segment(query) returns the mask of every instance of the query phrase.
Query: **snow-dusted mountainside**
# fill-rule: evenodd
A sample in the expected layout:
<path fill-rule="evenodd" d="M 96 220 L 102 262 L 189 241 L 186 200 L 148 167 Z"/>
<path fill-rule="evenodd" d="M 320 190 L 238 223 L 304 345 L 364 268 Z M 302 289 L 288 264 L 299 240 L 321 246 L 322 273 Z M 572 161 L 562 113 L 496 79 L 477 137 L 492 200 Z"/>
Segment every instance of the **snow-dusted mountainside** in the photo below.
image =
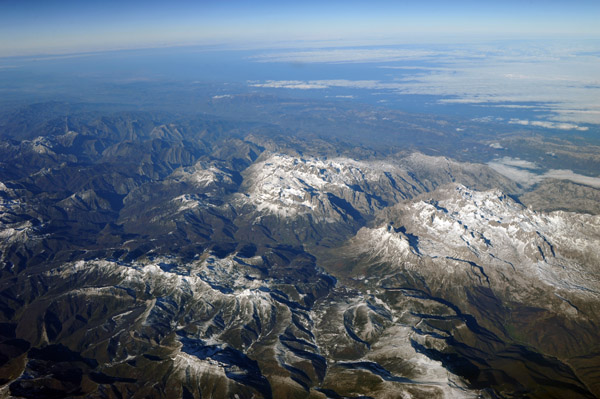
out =
<path fill-rule="evenodd" d="M 364 228 L 359 231 L 355 240 L 360 251 L 387 262 L 419 269 L 424 265 L 445 274 L 445 278 L 455 278 L 462 281 L 466 278 L 479 284 L 493 285 L 494 289 L 505 290 L 516 299 L 525 294 L 524 289 L 534 283 L 567 294 L 578 295 L 589 298 L 600 298 L 600 252 L 600 216 L 564 212 L 540 213 L 526 208 L 498 190 L 479 192 L 460 186 L 439 189 L 429 199 L 401 205 L 390 211 L 393 223 L 376 228 Z M 526 299 L 534 304 L 536 297 Z"/>
<path fill-rule="evenodd" d="M 348 216 L 361 217 L 372 215 L 377 211 L 445 183 L 458 180 L 466 184 L 480 185 L 492 180 L 503 186 L 510 186 L 510 183 L 489 169 L 474 165 L 455 163 L 443 157 L 433 157 L 415 153 L 405 158 L 359 161 L 347 158 L 324 159 L 292 156 L 280 153 L 268 155 L 251 165 L 244 173 L 243 196 L 238 202 L 254 205 L 259 213 L 273 214 L 285 218 L 291 218 L 310 215 L 310 217 L 327 222 L 338 221 Z"/>
<path fill-rule="evenodd" d="M 369 215 L 391 203 L 395 203 L 419 192 L 418 183 L 408 176 L 407 171 L 384 161 L 372 162 L 354 160 L 346 158 L 329 159 L 301 158 L 283 154 L 274 154 L 255 163 L 245 171 L 245 194 L 239 201 L 256 207 L 256 212 L 276 215 L 284 218 L 310 215 L 320 221 L 329 222 L 340 221 L 348 212 L 352 216 L 351 206 L 354 210 L 354 216 L 358 213 Z M 348 204 L 346 210 L 343 204 Z"/>
<path fill-rule="evenodd" d="M 34 347 L 47 347 L 46 352 L 31 354 L 27 363 L 12 362 L 14 375 L 23 375 L 11 383 L 11 392 L 23 392 L 35 383 L 42 384 L 49 378 L 39 371 L 39 363 L 54 353 L 64 358 L 79 357 L 84 364 L 78 372 L 88 374 L 92 383 L 102 384 L 145 382 L 133 393 L 127 393 L 127 384 L 111 389 L 129 397 L 142 398 L 152 394 L 153 386 L 176 397 L 188 395 L 221 397 L 225 394 L 271 398 L 303 396 L 326 398 L 336 392 L 353 396 L 369 391 L 377 397 L 393 397 L 402 394 L 420 397 L 476 398 L 481 391 L 468 388 L 466 382 L 444 368 L 442 364 L 415 350 L 410 344 L 411 326 L 398 323 L 386 304 L 373 297 L 336 289 L 333 278 L 306 267 L 302 273 L 297 273 L 293 285 L 276 277 L 275 267 L 265 274 L 268 264 L 260 257 L 245 258 L 233 256 L 221 259 L 204 253 L 197 261 L 185 264 L 172 259 L 155 259 L 151 262 L 124 264 L 105 260 L 69 263 L 40 275 L 44 300 L 28 313 L 32 328 L 22 335 Z M 388 358 L 402 359 L 402 364 L 381 365 L 375 361 L 383 350 Z M 25 285 L 14 287 L 19 299 L 27 303 L 33 299 Z M 81 287 L 65 296 L 59 294 L 67 282 L 76 280 Z M 365 340 L 375 339 L 384 328 L 387 334 L 380 338 L 382 347 L 371 350 Z M 55 385 L 68 391 L 70 385 L 55 380 Z M 100 359 L 101 365 L 94 368 L 90 359 Z M 54 342 L 70 342 L 68 349 Z M 371 319 L 368 326 L 361 325 L 364 318 Z"/>
<path fill-rule="evenodd" d="M 505 353 L 510 342 L 533 345 L 546 354 L 562 359 L 573 368 L 581 367 L 588 353 L 598 350 L 598 334 L 595 321 L 600 319 L 600 268 L 600 217 L 559 211 L 546 213 L 532 211 L 498 190 L 479 192 L 460 185 L 451 185 L 422 196 L 413 201 L 400 204 L 382 214 L 374 227 L 364 227 L 349 241 L 344 252 L 352 266 L 345 271 L 358 285 L 379 297 L 389 296 L 392 291 L 438 301 L 440 306 L 449 306 L 450 314 L 468 313 L 476 318 L 478 325 L 448 323 L 451 318 L 446 315 L 434 317 L 430 313 L 419 315 L 421 332 L 427 338 L 423 344 L 424 348 L 445 352 L 450 347 L 475 362 L 485 360 L 486 367 L 496 368 L 497 360 L 471 352 L 483 345 L 494 347 L 493 353 Z M 596 392 L 599 388 L 598 373 L 582 369 L 569 376 L 556 376 L 558 380 L 572 379 Z M 518 372 L 503 370 L 514 379 L 519 380 Z M 478 339 L 466 338 L 470 334 L 478 335 Z M 469 346 L 456 346 L 456 340 Z"/>
<path fill-rule="evenodd" d="M 20 216 L 32 210 L 28 204 L 21 200 L 15 190 L 8 187 L 0 180 L 0 238 L 6 246 L 14 242 L 24 242 L 29 239 L 33 239 L 36 235 L 35 230 L 37 220 L 32 217 L 24 218 Z"/>
<path fill-rule="evenodd" d="M 228 202 L 237 209 L 239 222 L 253 229 L 250 240 L 257 241 L 257 234 L 266 233 L 266 240 L 295 242 L 301 244 L 320 243 L 326 245 L 338 245 L 375 217 L 381 210 L 447 183 L 458 182 L 488 189 L 491 183 L 506 189 L 514 189 L 516 185 L 489 168 L 474 164 L 454 162 L 443 157 L 427 156 L 419 153 L 381 159 L 355 159 L 347 157 L 316 157 L 292 155 L 288 153 L 265 151 L 255 162 L 242 172 L 243 181 L 238 191 Z"/>

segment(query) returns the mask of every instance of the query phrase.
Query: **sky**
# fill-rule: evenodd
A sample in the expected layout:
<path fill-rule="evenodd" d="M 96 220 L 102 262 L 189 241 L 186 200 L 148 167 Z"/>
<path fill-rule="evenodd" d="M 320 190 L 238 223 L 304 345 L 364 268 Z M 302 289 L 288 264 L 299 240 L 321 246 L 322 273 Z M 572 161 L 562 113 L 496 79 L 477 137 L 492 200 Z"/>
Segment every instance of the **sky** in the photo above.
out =
<path fill-rule="evenodd" d="M 370 1 L 306 0 L 301 2 L 222 0 L 218 1 L 94 0 L 0 0 L 0 57 L 28 55 L 77 53 L 110 50 L 195 45 L 277 47 L 321 44 L 344 45 L 398 43 L 444 40 L 573 37 L 600 38 L 600 0 L 510 0 L 496 1 L 446 0 L 394 1 L 374 0 Z"/>

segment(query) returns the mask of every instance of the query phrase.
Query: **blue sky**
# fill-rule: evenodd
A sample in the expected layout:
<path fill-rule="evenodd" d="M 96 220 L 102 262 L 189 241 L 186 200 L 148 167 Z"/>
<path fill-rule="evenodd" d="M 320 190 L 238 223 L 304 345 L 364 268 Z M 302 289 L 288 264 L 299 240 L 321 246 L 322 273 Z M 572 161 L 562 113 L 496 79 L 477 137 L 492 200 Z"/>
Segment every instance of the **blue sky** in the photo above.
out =
<path fill-rule="evenodd" d="M 342 45 L 355 44 L 408 43 L 419 40 L 468 39 L 563 37 L 600 37 L 600 0 L 559 1 L 555 0 L 453 1 L 433 0 L 411 1 L 309 1 L 297 2 L 271 1 L 166 1 L 64 0 L 0 0 L 0 56 L 72 53 L 104 50 L 189 45 L 292 46 L 301 43 L 319 41 Z"/>

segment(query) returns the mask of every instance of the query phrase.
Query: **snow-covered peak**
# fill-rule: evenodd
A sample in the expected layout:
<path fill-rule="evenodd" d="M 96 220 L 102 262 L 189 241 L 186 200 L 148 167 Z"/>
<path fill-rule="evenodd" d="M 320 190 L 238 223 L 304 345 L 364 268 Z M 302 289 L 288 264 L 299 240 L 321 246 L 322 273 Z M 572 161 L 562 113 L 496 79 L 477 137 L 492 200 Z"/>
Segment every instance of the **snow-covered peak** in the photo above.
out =
<path fill-rule="evenodd" d="M 384 205 L 368 198 L 372 191 L 372 185 L 386 184 L 389 190 L 376 193 L 393 198 L 398 194 L 398 189 L 393 188 L 393 176 L 404 173 L 399 167 L 384 161 L 371 162 L 354 160 L 349 158 L 339 158 L 327 159 L 294 157 L 286 154 L 273 154 L 263 160 L 255 163 L 245 172 L 245 185 L 247 189 L 247 200 L 259 210 L 285 217 L 301 215 L 310 213 L 317 218 L 328 211 L 328 194 L 345 200 L 361 211 L 372 212 L 374 208 L 380 208 Z"/>
<path fill-rule="evenodd" d="M 54 155 L 55 154 L 52 148 L 52 144 L 47 138 L 40 136 L 30 141 L 24 141 L 22 142 L 28 144 L 31 149 L 35 152 L 42 154 L 50 154 Z"/>
<path fill-rule="evenodd" d="M 374 258 L 398 259 L 412 255 L 418 255 L 417 249 L 411 246 L 410 240 L 406 235 L 399 231 L 394 229 L 392 225 L 388 225 L 372 229 L 364 228 L 359 231 L 357 237 L 360 241 L 372 243 L 369 253 Z"/>
<path fill-rule="evenodd" d="M 379 179 L 383 173 L 397 171 L 399 167 L 383 161 L 365 162 L 342 157 L 329 159 L 295 157 L 285 154 L 273 154 L 263 161 L 257 162 L 249 168 L 250 174 L 260 181 L 273 184 L 277 182 L 282 178 L 292 178 L 293 182 L 289 184 L 304 187 L 322 188 L 327 185 L 347 186 L 365 181 L 371 181 Z"/>
<path fill-rule="evenodd" d="M 233 184 L 233 177 L 232 173 L 222 168 L 220 168 L 213 164 L 202 162 L 198 162 L 193 166 L 179 169 L 173 173 L 172 177 L 177 180 L 184 181 L 196 187 L 204 188 L 217 183 Z"/>

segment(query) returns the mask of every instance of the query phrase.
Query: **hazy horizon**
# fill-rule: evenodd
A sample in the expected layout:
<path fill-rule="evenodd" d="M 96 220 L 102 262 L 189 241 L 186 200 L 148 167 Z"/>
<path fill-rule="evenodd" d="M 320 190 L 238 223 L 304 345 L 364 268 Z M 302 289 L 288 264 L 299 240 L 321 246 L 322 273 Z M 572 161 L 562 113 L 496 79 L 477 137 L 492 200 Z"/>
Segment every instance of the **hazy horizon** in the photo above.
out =
<path fill-rule="evenodd" d="M 486 3 L 464 0 L 450 3 L 438 0 L 430 0 L 418 3 L 378 1 L 368 3 L 332 1 L 325 3 L 311 1 L 295 4 L 267 1 L 249 3 L 237 0 L 226 2 L 205 2 L 179 1 L 164 3 L 156 1 L 142 2 L 93 1 L 81 2 L 71 1 L 5 1 L 0 4 L 0 38 L 0 57 L 83 53 L 125 49 L 156 48 L 197 45 L 268 47 L 373 45 L 505 39 L 574 38 L 600 38 L 600 26 L 596 23 L 600 13 L 600 3 L 593 1 L 509 1 Z"/>
<path fill-rule="evenodd" d="M 585 131 L 600 125 L 600 71 L 598 67 L 600 55 L 600 3 L 592 1 L 512 1 L 485 3 L 464 0 L 450 3 L 438 0 L 415 3 L 382 1 L 368 3 L 331 1 L 324 4 L 314 1 L 293 4 L 268 1 L 195 2 L 182 0 L 169 3 L 130 1 L 81 2 L 73 1 L 7 1 L 0 3 L 0 62 L 0 92 L 5 102 L 26 98 L 35 100 L 114 101 L 138 97 L 151 98 L 146 92 L 148 85 L 181 83 L 191 90 L 197 83 L 222 84 L 212 95 L 229 95 L 244 91 L 260 91 L 278 95 L 361 102 L 414 112 L 448 114 L 544 129 Z M 146 88 L 132 87 L 133 82 Z"/>

